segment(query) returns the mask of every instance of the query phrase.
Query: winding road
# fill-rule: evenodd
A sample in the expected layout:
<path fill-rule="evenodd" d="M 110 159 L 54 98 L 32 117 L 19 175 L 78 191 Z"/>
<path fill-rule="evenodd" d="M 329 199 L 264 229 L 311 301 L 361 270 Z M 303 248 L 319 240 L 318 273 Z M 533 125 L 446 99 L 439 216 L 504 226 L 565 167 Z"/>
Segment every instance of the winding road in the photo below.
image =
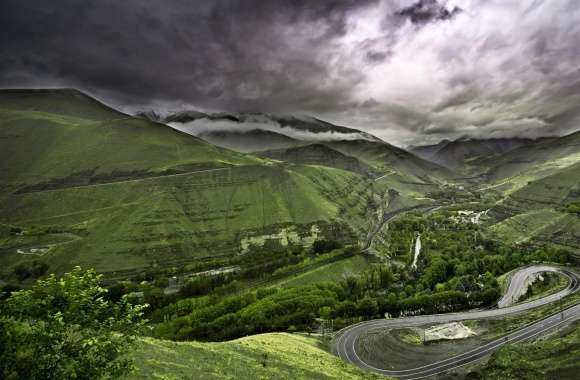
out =
<path fill-rule="evenodd" d="M 554 329 L 564 324 L 580 318 L 580 304 L 575 305 L 550 316 L 537 321 L 474 349 L 453 357 L 416 368 L 400 370 L 391 370 L 372 366 L 359 357 L 355 349 L 355 343 L 362 334 L 372 331 L 412 327 L 428 324 L 503 317 L 503 316 L 520 314 L 532 309 L 557 301 L 580 290 L 580 276 L 575 272 L 570 270 L 548 265 L 535 265 L 520 269 L 511 275 L 508 288 L 498 304 L 506 306 L 501 308 L 454 313 L 407 317 L 392 319 L 382 319 L 367 321 L 352 325 L 338 332 L 333 341 L 332 351 L 345 361 L 349 362 L 369 371 L 402 379 L 420 379 L 439 374 L 475 362 L 507 344 L 525 341 Z M 527 286 L 527 278 L 542 272 L 556 272 L 568 277 L 568 287 L 558 292 L 536 300 L 511 306 L 507 306 L 513 300 L 515 295 L 522 294 L 522 287 Z"/>

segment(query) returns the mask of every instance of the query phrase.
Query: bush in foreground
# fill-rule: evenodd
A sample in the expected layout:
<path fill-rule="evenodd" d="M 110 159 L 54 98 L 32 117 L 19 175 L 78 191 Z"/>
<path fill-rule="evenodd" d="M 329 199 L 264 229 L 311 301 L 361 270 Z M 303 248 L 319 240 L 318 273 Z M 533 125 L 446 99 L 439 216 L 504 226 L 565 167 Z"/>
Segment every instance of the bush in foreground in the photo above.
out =
<path fill-rule="evenodd" d="M 115 303 L 105 299 L 106 290 L 99 285 L 100 276 L 91 270 L 85 272 L 78 267 L 61 278 L 51 275 L 45 280 L 40 280 L 30 289 L 13 293 L 1 306 L 0 325 L 0 379 L 107 379 L 120 377 L 132 370 L 132 361 L 127 354 L 144 322 L 141 317 L 144 306 L 133 306 L 124 298 Z"/>

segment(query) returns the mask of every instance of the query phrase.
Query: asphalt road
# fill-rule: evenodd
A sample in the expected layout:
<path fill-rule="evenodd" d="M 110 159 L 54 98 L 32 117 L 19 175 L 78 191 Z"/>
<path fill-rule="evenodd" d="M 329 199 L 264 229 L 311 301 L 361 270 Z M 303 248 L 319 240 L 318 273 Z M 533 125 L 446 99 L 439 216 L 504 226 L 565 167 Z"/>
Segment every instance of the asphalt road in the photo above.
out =
<path fill-rule="evenodd" d="M 443 323 L 466 320 L 493 318 L 509 315 L 520 314 L 531 309 L 557 301 L 564 297 L 580 290 L 580 277 L 577 273 L 564 269 L 543 265 L 525 267 L 512 275 L 506 293 L 511 301 L 511 295 L 520 292 L 527 276 L 543 271 L 557 272 L 567 276 L 569 280 L 569 286 L 565 289 L 551 295 L 529 302 L 507 307 L 466 312 L 430 315 L 392 319 L 381 319 L 362 322 L 348 327 L 338 332 L 333 342 L 333 352 L 342 359 L 369 371 L 402 379 L 421 379 L 448 371 L 475 362 L 506 344 L 524 341 L 550 331 L 563 324 L 580 318 L 580 304 L 530 324 L 482 346 L 456 356 L 420 367 L 402 370 L 390 370 L 371 366 L 358 356 L 355 349 L 355 343 L 359 336 L 367 332 L 389 329 L 411 327 L 434 323 Z"/>
<path fill-rule="evenodd" d="M 536 274 L 544 272 L 550 272 L 559 273 L 560 269 L 547 265 L 537 265 L 518 270 L 511 276 L 508 288 L 502 298 L 498 302 L 498 307 L 503 308 L 517 302 L 518 298 L 525 294 L 527 290 L 528 279 Z"/>

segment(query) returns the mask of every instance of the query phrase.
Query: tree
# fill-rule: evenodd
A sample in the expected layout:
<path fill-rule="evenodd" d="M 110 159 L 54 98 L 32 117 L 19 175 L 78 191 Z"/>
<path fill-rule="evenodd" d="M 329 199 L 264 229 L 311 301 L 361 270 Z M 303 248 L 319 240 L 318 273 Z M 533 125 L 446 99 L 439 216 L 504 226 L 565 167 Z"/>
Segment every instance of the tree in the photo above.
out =
<path fill-rule="evenodd" d="M 107 379 L 120 377 L 132 370 L 132 362 L 127 354 L 143 324 L 142 316 L 145 306 L 132 306 L 124 296 L 118 303 L 105 299 L 106 290 L 99 285 L 100 277 L 93 270 L 83 271 L 78 267 L 61 278 L 51 275 L 45 280 L 40 280 L 30 289 L 13 293 L 2 306 L 0 323 L 0 379 Z"/>
<path fill-rule="evenodd" d="M 366 297 L 357 302 L 357 307 L 358 313 L 361 315 L 369 317 L 374 317 L 377 313 L 378 315 L 378 305 L 376 300 L 369 297 Z"/>

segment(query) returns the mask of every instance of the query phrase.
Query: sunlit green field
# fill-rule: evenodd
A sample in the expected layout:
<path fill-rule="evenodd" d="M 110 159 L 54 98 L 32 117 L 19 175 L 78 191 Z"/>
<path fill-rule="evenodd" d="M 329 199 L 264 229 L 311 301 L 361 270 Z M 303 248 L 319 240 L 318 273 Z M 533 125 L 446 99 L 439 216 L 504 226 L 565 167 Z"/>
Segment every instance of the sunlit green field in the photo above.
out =
<path fill-rule="evenodd" d="M 282 333 L 273 333 L 252 336 L 222 343 L 203 343 L 193 342 L 181 343 L 151 339 L 142 340 L 135 355 L 138 370 L 127 379 L 157 379 L 170 380 L 193 379 L 300 379 L 308 380 L 337 379 L 385 379 L 385 377 L 371 374 L 349 364 L 321 348 L 321 343 L 319 339 L 302 335 Z"/>

